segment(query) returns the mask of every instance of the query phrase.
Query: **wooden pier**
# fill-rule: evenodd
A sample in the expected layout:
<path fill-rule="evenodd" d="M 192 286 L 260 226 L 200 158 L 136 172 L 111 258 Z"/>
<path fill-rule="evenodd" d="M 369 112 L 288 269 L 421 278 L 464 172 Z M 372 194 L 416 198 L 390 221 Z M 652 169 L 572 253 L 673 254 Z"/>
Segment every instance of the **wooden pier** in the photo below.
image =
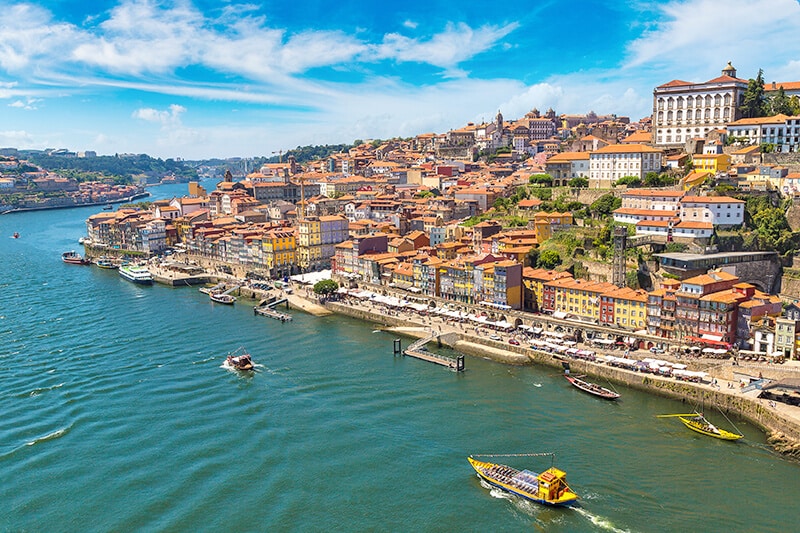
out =
<path fill-rule="evenodd" d="M 405 350 L 401 350 L 401 343 L 400 339 L 394 339 L 394 355 L 405 355 L 447 367 L 453 371 L 465 371 L 464 356 L 460 355 L 455 358 L 431 352 L 426 349 L 425 345 L 439 336 L 437 335 L 431 335 L 431 336 L 418 340 L 413 343 Z"/>
<path fill-rule="evenodd" d="M 284 322 L 291 321 L 293 317 L 289 314 L 279 312 L 274 309 L 283 302 L 288 310 L 289 306 L 288 299 L 282 298 L 267 302 L 263 302 L 254 307 L 254 314 L 256 315 L 269 317 Z"/>

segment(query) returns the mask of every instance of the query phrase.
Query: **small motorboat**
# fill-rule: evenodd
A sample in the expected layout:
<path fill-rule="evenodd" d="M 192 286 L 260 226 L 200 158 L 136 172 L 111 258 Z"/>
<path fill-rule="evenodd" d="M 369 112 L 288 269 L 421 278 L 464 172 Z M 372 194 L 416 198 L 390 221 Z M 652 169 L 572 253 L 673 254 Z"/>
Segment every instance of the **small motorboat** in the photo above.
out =
<path fill-rule="evenodd" d="M 95 264 L 102 269 L 118 269 L 118 264 L 114 263 L 112 259 L 104 256 L 97 259 Z"/>
<path fill-rule="evenodd" d="M 248 372 L 254 370 L 254 365 L 250 354 L 241 346 L 238 350 L 227 355 L 225 362 L 223 366 L 230 369 L 240 371 Z"/>
<path fill-rule="evenodd" d="M 13 238 L 18 239 L 19 237 L 20 236 L 18 232 L 14 232 L 13 234 Z"/>
<path fill-rule="evenodd" d="M 67 264 L 86 265 L 92 264 L 91 262 L 83 257 L 75 251 L 70 251 L 62 253 L 62 261 Z"/>

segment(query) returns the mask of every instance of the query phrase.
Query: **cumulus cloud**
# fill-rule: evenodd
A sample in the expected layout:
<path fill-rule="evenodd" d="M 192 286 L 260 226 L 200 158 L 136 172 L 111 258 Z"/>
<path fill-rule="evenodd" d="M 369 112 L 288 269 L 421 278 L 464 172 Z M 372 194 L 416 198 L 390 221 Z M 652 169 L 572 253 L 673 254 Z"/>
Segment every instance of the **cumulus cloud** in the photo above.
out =
<path fill-rule="evenodd" d="M 160 124 L 163 126 L 175 126 L 181 124 L 180 115 L 186 111 L 185 107 L 175 104 L 171 104 L 167 110 L 159 110 L 152 108 L 139 108 L 133 112 L 132 117 L 137 119 Z"/>
<path fill-rule="evenodd" d="M 512 23 L 502 26 L 494 26 L 488 25 L 475 29 L 463 23 L 451 24 L 442 32 L 434 35 L 428 40 L 420 40 L 411 38 L 395 33 L 387 34 L 381 44 L 374 47 L 374 51 L 376 59 L 390 59 L 399 62 L 414 62 L 425 63 L 444 68 L 449 69 L 470 58 L 489 49 L 499 41 L 519 27 L 518 23 Z"/>
<path fill-rule="evenodd" d="M 41 99 L 33 98 L 30 97 L 23 100 L 16 100 L 8 105 L 11 107 L 18 108 L 26 110 L 34 110 L 38 109 L 37 104 L 39 102 L 41 102 Z"/>

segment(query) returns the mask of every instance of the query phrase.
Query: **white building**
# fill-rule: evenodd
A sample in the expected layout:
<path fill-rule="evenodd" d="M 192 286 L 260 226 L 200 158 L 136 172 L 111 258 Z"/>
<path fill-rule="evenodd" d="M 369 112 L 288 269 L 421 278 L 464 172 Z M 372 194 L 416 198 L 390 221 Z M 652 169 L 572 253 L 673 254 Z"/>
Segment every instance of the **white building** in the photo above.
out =
<path fill-rule="evenodd" d="M 655 189 L 630 189 L 622 192 L 621 197 L 622 202 L 621 207 L 626 208 L 669 211 L 678 211 L 680 199 L 684 196 L 684 192 L 677 190 Z"/>
<path fill-rule="evenodd" d="M 589 189 L 611 188 L 617 180 L 625 176 L 635 176 L 643 179 L 648 172 L 661 172 L 663 152 L 659 149 L 639 144 L 616 144 L 604 147 L 590 153 L 589 168 Z"/>
<path fill-rule="evenodd" d="M 554 155 L 547 160 L 545 164 L 545 172 L 552 177 L 554 186 L 566 186 L 571 179 L 578 177 L 583 177 L 588 178 L 589 174 L 589 168 L 590 154 L 586 152 L 562 152 Z"/>
<path fill-rule="evenodd" d="M 684 196 L 680 202 L 680 221 L 695 222 L 704 222 L 709 223 L 716 227 L 720 226 L 727 227 L 740 226 L 744 220 L 745 201 L 729 197 Z"/>
<path fill-rule="evenodd" d="M 649 209 L 639 209 L 622 207 L 617 209 L 613 212 L 613 217 L 615 222 L 631 224 L 637 224 L 642 221 L 647 221 L 666 222 L 678 220 L 678 211 L 653 210 Z"/>
<path fill-rule="evenodd" d="M 166 248 L 166 226 L 164 220 L 156 218 L 146 223 L 140 230 L 142 246 L 143 251 L 153 253 L 157 253 Z"/>
<path fill-rule="evenodd" d="M 740 144 L 749 145 L 759 145 L 763 143 L 775 144 L 780 152 L 796 152 L 800 146 L 800 117 L 779 114 L 770 117 L 744 118 L 731 123 L 727 125 L 728 136 L 736 138 Z"/>
<path fill-rule="evenodd" d="M 728 62 L 721 76 L 702 83 L 697 83 L 675 80 L 654 88 L 652 121 L 653 125 L 654 144 L 658 146 L 682 146 L 687 140 L 697 137 L 704 138 L 709 131 L 725 127 L 725 125 L 740 118 L 741 114 L 739 108 L 749 81 L 736 77 L 736 69 Z"/>

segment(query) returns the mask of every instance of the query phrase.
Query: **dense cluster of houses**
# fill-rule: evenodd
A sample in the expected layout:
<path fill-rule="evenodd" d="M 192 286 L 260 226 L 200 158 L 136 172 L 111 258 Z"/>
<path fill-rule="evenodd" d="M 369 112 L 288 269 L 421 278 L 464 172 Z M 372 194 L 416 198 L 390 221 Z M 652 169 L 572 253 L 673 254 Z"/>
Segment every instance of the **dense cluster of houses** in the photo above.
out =
<path fill-rule="evenodd" d="M 285 162 L 267 164 L 235 181 L 230 174 L 209 193 L 192 183 L 189 197 L 155 202 L 150 212 L 127 209 L 93 215 L 86 221 L 89 240 L 105 246 L 154 254 L 175 246 L 192 255 L 272 276 L 329 268 L 338 279 L 363 281 L 451 301 L 502 309 L 529 310 L 646 333 L 671 340 L 795 355 L 797 325 L 781 315 L 781 301 L 721 270 L 666 283 L 650 293 L 604 282 L 575 279 L 571 274 L 531 268 L 529 252 L 574 222 L 571 213 L 541 212 L 539 198 L 521 198 L 508 211 L 526 225 L 510 229 L 491 219 L 469 226 L 465 220 L 493 209 L 498 199 L 509 198 L 535 174 L 549 174 L 554 186 L 574 185 L 575 178 L 585 178 L 589 189 L 613 189 L 617 180 L 631 175 L 644 180 L 649 174 L 672 170 L 683 177 L 678 186 L 659 189 L 615 189 L 623 205 L 613 213 L 615 221 L 634 225 L 637 234 L 671 240 L 703 241 L 717 229 L 736 228 L 744 222 L 744 202 L 728 196 L 698 196 L 693 189 L 711 175 L 728 178 L 741 189 L 775 188 L 791 192 L 798 176 L 781 168 L 759 163 L 757 146 L 730 147 L 725 135 L 758 142 L 773 134 L 755 131 L 756 122 L 741 118 L 737 107 L 744 88 L 729 64 L 721 78 L 700 84 L 674 81 L 654 89 L 654 115 L 632 124 L 627 117 L 587 115 L 572 116 L 534 110 L 517 120 L 506 121 L 500 112 L 491 123 L 470 124 L 443 134 L 425 133 L 410 139 L 364 144 L 302 166 L 289 156 Z M 796 119 L 780 116 L 781 139 L 794 138 Z M 682 171 L 690 161 L 694 172 Z"/>

